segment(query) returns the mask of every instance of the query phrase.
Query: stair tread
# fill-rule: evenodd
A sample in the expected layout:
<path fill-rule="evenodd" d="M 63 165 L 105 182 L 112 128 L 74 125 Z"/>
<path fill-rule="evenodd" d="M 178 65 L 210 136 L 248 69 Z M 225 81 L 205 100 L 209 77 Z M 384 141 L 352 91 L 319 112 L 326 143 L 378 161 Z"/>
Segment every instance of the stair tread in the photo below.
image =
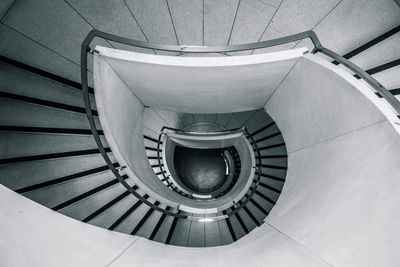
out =
<path fill-rule="evenodd" d="M 0 125 L 20 126 L 35 127 L 67 128 L 80 129 L 90 129 L 88 120 L 85 114 L 76 113 L 33 104 L 25 103 L 8 99 L 0 98 L 0 110 L 2 114 L 0 117 Z M 97 118 L 95 118 L 98 130 L 100 128 L 100 124 Z"/>

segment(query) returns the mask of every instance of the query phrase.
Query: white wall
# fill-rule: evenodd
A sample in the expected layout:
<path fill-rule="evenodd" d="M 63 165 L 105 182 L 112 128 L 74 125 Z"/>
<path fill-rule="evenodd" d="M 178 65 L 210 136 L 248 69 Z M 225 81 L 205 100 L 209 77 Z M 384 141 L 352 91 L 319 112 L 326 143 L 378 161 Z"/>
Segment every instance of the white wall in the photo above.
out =
<path fill-rule="evenodd" d="M 377 107 L 386 111 L 380 100 L 369 101 L 372 91 L 365 91 L 364 85 L 349 74 L 345 74 L 332 64 L 327 65 L 331 69 L 326 69 L 324 61 L 309 55 L 299 62 L 266 105 L 266 109 L 281 130 L 288 149 L 288 172 L 283 191 L 276 205 L 265 221 L 334 266 L 397 266 L 399 261 L 400 233 L 398 214 L 400 207 L 400 140 L 399 135 L 393 125 Z M 341 78 L 337 73 L 343 74 Z"/>
<path fill-rule="evenodd" d="M 168 192 L 163 184 L 155 175 L 149 164 L 145 151 L 142 131 L 144 106 L 114 71 L 110 65 L 100 56 L 96 55 L 94 60 L 95 96 L 100 119 L 105 135 L 114 155 L 121 166 L 125 165 L 129 176 L 137 185 L 149 195 L 175 208 L 182 197 L 172 192 Z M 174 201 L 168 201 L 169 196 Z"/>
<path fill-rule="evenodd" d="M 292 66 L 308 49 L 303 48 L 267 54 L 238 57 L 210 57 L 206 58 L 186 57 L 158 56 L 105 48 L 98 46 L 96 48 L 124 81 L 144 105 L 158 109 L 163 109 L 186 113 L 196 113 L 207 114 L 244 111 L 263 107 L 266 100 L 278 86 Z"/>

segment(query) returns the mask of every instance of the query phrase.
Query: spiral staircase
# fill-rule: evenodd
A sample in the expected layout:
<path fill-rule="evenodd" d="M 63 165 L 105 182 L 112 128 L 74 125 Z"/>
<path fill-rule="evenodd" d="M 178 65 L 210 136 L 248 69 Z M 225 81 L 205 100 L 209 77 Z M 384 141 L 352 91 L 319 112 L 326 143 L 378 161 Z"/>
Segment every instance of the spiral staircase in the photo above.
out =
<path fill-rule="evenodd" d="M 399 98 L 400 94 L 400 8 L 396 1 L 312 1 L 305 3 L 292 1 L 112 1 L 16 1 L 0 3 L 0 115 L 0 240 L 0 266 L 158 266 L 162 264 L 168 266 L 244 266 L 397 266 L 400 234 L 395 212 L 399 207 L 399 194 L 400 138 Z M 156 58 L 168 57 L 191 61 L 201 58 L 234 59 L 292 50 L 307 48 L 285 74 L 261 107 L 244 110 L 232 109 L 228 112 L 197 112 L 194 104 L 191 112 L 184 108 L 173 110 L 169 106 L 141 104 L 140 124 L 130 138 L 137 140 L 139 149 L 132 155 L 151 172 L 145 175 L 136 162 L 130 163 L 119 144 L 110 119 L 106 117 L 106 105 L 113 106 L 116 102 L 102 102 L 97 65 L 106 49 L 119 49 Z M 206 200 L 205 193 L 191 189 L 174 175 L 172 140 L 190 140 L 212 134 L 224 139 L 235 133 L 248 147 L 249 154 L 244 154 L 242 146 L 219 146 L 220 152 L 229 156 L 231 161 L 224 179 L 231 179 Z M 121 120 L 129 121 L 129 105 L 122 103 Z M 334 85 L 327 79 L 332 73 L 341 77 Z M 179 93 L 170 85 L 171 95 Z M 329 48 L 341 55 L 336 58 Z M 130 38 L 122 40 L 112 34 Z M 84 43 L 86 36 L 94 39 Z"/>

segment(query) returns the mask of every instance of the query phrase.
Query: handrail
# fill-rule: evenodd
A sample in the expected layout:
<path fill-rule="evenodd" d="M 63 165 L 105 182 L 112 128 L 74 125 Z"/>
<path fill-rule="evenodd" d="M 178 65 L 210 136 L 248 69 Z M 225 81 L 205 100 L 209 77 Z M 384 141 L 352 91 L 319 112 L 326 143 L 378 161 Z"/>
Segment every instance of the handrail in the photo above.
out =
<path fill-rule="evenodd" d="M 226 213 L 229 217 L 236 213 L 247 204 L 254 194 L 259 184 L 261 177 L 261 171 L 258 169 L 260 168 L 262 164 L 261 157 L 261 153 L 256 142 L 255 141 L 253 137 L 249 132 L 246 127 L 244 127 L 245 131 L 246 134 L 251 141 L 252 146 L 254 145 L 253 149 L 256 151 L 257 155 L 257 160 L 258 162 L 255 167 L 256 169 L 257 174 L 256 178 L 253 179 L 253 183 L 255 182 L 254 186 L 250 189 L 250 192 L 248 196 L 238 207 L 234 206 L 234 208 L 228 213 Z"/>
<path fill-rule="evenodd" d="M 180 190 L 176 189 L 171 186 L 172 182 L 169 181 L 169 176 L 171 175 L 166 176 L 162 167 L 160 154 L 160 150 L 161 138 L 163 134 L 163 133 L 161 130 L 161 133 L 159 135 L 157 145 L 157 157 L 158 165 L 160 169 L 161 173 L 164 178 L 163 180 L 166 180 L 168 184 L 167 188 L 168 187 L 172 189 L 172 190 L 177 192 L 182 195 L 182 194 L 186 197 L 190 198 L 194 198 L 192 196 L 187 194 L 184 192 Z M 163 126 L 162 130 L 165 128 Z"/>
<path fill-rule="evenodd" d="M 83 97 L 87 116 L 93 136 L 101 154 L 107 165 L 116 177 L 127 189 L 131 193 L 141 201 L 155 210 L 174 217 L 183 218 L 188 219 L 187 215 L 180 214 L 171 212 L 156 206 L 132 189 L 126 181 L 122 177 L 109 158 L 98 133 L 92 111 L 90 102 L 88 86 L 87 63 L 88 62 L 87 53 L 97 52 L 89 47 L 94 37 L 99 37 L 107 40 L 137 47 L 164 51 L 192 53 L 221 53 L 260 49 L 268 47 L 280 45 L 308 38 L 311 40 L 314 46 L 312 53 L 320 52 L 328 56 L 347 67 L 367 82 L 375 90 L 380 93 L 383 97 L 394 109 L 397 113 L 397 115 L 400 119 L 400 102 L 383 86 L 379 82 L 366 72 L 353 63 L 334 52 L 322 46 L 321 42 L 313 31 L 306 31 L 288 36 L 261 42 L 256 42 L 245 44 L 222 46 L 191 46 L 169 45 L 157 44 L 134 40 L 97 30 L 93 29 L 87 35 L 81 45 L 81 73 Z"/>
<path fill-rule="evenodd" d="M 190 133 L 201 134 L 212 134 L 219 133 L 230 132 L 237 131 L 243 129 L 243 126 L 241 129 L 240 127 L 236 128 L 222 130 L 216 131 L 214 131 L 210 133 L 197 132 L 189 131 L 182 129 L 169 127 L 167 126 L 163 126 L 160 131 L 160 133 L 163 133 L 165 129 L 180 132 Z"/>
<path fill-rule="evenodd" d="M 160 131 L 157 144 L 157 159 L 159 168 L 164 179 L 162 180 L 166 180 L 168 184 L 168 187 L 177 192 L 189 198 L 194 198 L 193 193 L 190 195 L 185 193 L 178 189 L 172 188 L 171 184 L 173 183 L 169 181 L 169 179 L 170 175 L 166 176 L 163 170 L 162 165 L 160 153 L 160 148 L 162 135 L 166 133 L 164 131 L 165 129 L 179 132 L 204 134 L 200 132 L 191 132 L 183 129 L 175 128 L 167 126 L 163 126 Z M 240 128 L 227 129 L 219 131 L 216 131 L 212 132 L 211 134 L 216 133 L 232 132 L 234 131 L 243 130 L 248 133 L 248 132 L 245 126 Z M 211 133 L 204 133 L 205 134 L 209 134 Z"/>

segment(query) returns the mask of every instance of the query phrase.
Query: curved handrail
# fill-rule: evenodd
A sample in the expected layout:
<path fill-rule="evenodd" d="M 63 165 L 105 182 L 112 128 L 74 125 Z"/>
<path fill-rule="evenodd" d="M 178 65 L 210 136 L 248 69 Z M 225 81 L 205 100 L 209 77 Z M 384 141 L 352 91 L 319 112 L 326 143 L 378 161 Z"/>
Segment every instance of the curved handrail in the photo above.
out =
<path fill-rule="evenodd" d="M 257 172 L 257 176 L 253 179 L 253 183 L 252 187 L 250 187 L 249 191 L 251 192 L 245 196 L 245 200 L 240 203 L 242 204 L 238 205 L 239 206 L 234 205 L 226 209 L 226 210 L 231 209 L 231 211 L 230 212 L 226 212 L 223 216 L 219 216 L 213 217 L 217 219 L 216 220 L 220 219 L 224 219 L 229 217 L 240 211 L 240 209 L 247 205 L 247 204 L 255 193 L 261 179 L 261 171 L 258 169 L 261 167 L 262 163 L 261 157 L 261 153 L 256 142 L 253 137 L 249 132 L 246 127 L 243 127 L 244 130 L 246 135 L 251 141 L 252 146 L 255 151 L 256 151 L 257 155 L 257 160 L 258 162 L 255 167 Z M 202 219 L 204 218 L 193 216 L 188 216 L 188 219 Z M 211 217 L 206 218 L 211 220 L 214 218 L 212 217 Z"/>
<path fill-rule="evenodd" d="M 163 126 L 160 131 L 157 144 L 157 159 L 160 170 L 163 177 L 163 180 L 167 181 L 168 185 L 166 186 L 168 187 L 182 195 L 189 198 L 194 198 L 193 193 L 190 195 L 176 188 L 177 187 L 174 188 L 170 185 L 174 184 L 169 179 L 170 175 L 166 176 L 163 170 L 162 165 L 160 153 L 160 148 L 162 135 L 165 134 L 164 130 L 169 130 L 179 132 L 189 133 L 204 134 L 210 134 L 210 133 L 194 132 L 188 131 L 183 129 L 175 128 L 167 126 Z M 219 131 L 215 131 L 211 132 L 211 134 L 217 133 L 232 132 L 240 130 L 244 130 L 245 133 L 249 133 L 248 132 L 246 127 L 238 127 L 240 128 L 227 129 Z"/>
<path fill-rule="evenodd" d="M 193 196 L 186 193 L 180 190 L 176 187 L 175 188 L 171 186 L 174 183 L 170 182 L 169 176 L 171 175 L 166 176 L 162 167 L 160 152 L 161 139 L 163 134 L 162 130 L 163 132 L 164 127 L 163 127 L 161 132 L 159 135 L 157 145 L 157 157 L 158 165 L 160 169 L 162 175 L 164 179 L 162 180 L 166 180 L 168 184 L 167 187 L 171 188 L 172 190 L 184 196 L 189 198 L 193 198 Z"/>
<path fill-rule="evenodd" d="M 243 126 L 241 129 L 240 127 L 236 128 L 222 130 L 210 132 L 210 133 L 199 132 L 195 132 L 182 129 L 170 127 L 168 126 L 163 126 L 160 131 L 160 133 L 163 133 L 165 129 L 180 132 L 189 133 L 193 133 L 201 135 L 202 134 L 207 135 L 205 134 L 210 134 L 221 133 L 237 131 L 243 129 Z"/>
<path fill-rule="evenodd" d="M 255 167 L 257 174 L 253 180 L 253 184 L 251 188 L 250 187 L 250 192 L 242 203 L 238 206 L 234 205 L 227 209 L 233 209 L 225 214 L 229 217 L 236 213 L 247 204 L 254 194 L 259 184 L 261 177 L 261 172 L 259 169 L 262 164 L 261 157 L 261 153 L 256 142 L 253 137 L 248 130 L 246 126 L 237 128 L 230 129 L 214 132 L 212 133 L 230 132 L 239 130 L 243 130 L 244 133 L 247 138 L 250 139 L 250 142 L 257 155 L 257 163 Z M 165 176 L 161 166 L 162 166 L 161 162 L 160 151 L 161 138 L 164 133 L 164 129 L 181 132 L 190 132 L 183 129 L 174 128 L 166 126 L 163 126 L 160 131 L 157 146 L 157 157 L 159 166 L 164 179 L 168 179 L 169 176 Z M 191 216 L 191 218 L 198 218 L 195 216 Z"/>
<path fill-rule="evenodd" d="M 134 40 L 97 30 L 93 29 L 89 33 L 85 38 L 81 45 L 81 73 L 83 97 L 87 116 L 92 133 L 100 152 L 108 167 L 116 177 L 127 189 L 131 193 L 141 201 L 152 208 L 168 215 L 181 218 L 189 218 L 186 215 L 170 212 L 155 205 L 133 190 L 129 185 L 122 177 L 111 161 L 102 143 L 96 127 L 95 122 L 91 108 L 88 86 L 87 63 L 87 53 L 97 52 L 90 48 L 90 44 L 95 37 L 99 37 L 108 40 L 137 47 L 164 51 L 194 53 L 219 53 L 234 52 L 259 49 L 274 46 L 280 45 L 308 38 L 311 40 L 314 46 L 312 53 L 320 52 L 330 57 L 351 70 L 367 82 L 373 88 L 382 95 L 385 100 L 392 106 L 397 113 L 397 115 L 400 119 L 400 102 L 383 86 L 379 82 L 366 72 L 348 60 L 334 52 L 322 46 L 316 34 L 310 30 L 284 37 L 270 40 L 245 44 L 222 46 L 191 46 L 169 45 L 157 44 Z"/>
<path fill-rule="evenodd" d="M 255 141 L 253 137 L 249 132 L 246 127 L 244 127 L 245 131 L 246 134 L 251 141 L 251 143 L 253 147 L 257 154 L 257 160 L 258 162 L 255 167 L 256 168 L 257 176 L 253 180 L 254 183 L 255 181 L 255 185 L 250 189 L 250 194 L 246 198 L 239 206 L 235 206 L 232 210 L 231 212 L 227 213 L 228 217 L 229 217 L 236 213 L 247 204 L 254 194 L 259 184 L 261 177 L 261 172 L 259 169 L 262 164 L 261 157 L 261 153 L 256 142 Z"/>

